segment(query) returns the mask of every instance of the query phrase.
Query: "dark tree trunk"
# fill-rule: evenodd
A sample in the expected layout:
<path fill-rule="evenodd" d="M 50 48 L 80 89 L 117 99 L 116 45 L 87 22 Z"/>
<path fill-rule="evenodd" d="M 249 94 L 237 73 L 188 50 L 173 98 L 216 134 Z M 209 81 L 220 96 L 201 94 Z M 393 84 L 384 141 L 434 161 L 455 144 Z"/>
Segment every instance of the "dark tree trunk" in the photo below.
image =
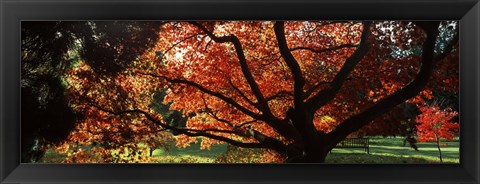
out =
<path fill-rule="evenodd" d="M 325 161 L 325 159 L 328 153 L 329 152 L 324 149 L 324 147 L 312 147 L 311 149 L 307 149 L 305 157 L 306 162 L 311 163 L 324 163 Z"/>
<path fill-rule="evenodd" d="M 440 140 L 436 134 L 435 133 L 436 142 L 439 153 L 440 162 L 443 162 L 442 154 L 440 146 Z"/>
<path fill-rule="evenodd" d="M 331 149 L 328 146 L 328 140 L 326 140 L 324 134 L 316 134 L 315 137 L 311 137 L 305 136 L 303 140 L 295 141 L 297 142 L 288 146 L 287 155 L 287 162 L 294 163 L 324 163 L 327 155 Z"/>
<path fill-rule="evenodd" d="M 316 147 L 315 145 L 306 146 L 304 150 L 299 150 L 293 151 L 291 150 L 289 155 L 287 155 L 287 159 L 286 162 L 291 163 L 324 163 L 329 151 L 322 146 L 318 146 L 318 143 Z"/>

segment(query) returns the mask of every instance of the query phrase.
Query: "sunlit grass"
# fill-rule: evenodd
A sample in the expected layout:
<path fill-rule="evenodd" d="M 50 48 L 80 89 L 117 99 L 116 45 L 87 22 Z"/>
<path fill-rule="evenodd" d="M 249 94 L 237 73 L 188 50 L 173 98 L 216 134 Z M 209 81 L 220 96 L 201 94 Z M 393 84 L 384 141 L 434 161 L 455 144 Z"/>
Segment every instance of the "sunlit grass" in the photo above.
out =
<path fill-rule="evenodd" d="M 403 146 L 404 137 L 391 137 L 387 138 L 379 137 L 370 138 L 370 155 L 360 148 L 356 149 L 334 148 L 326 159 L 326 163 L 357 164 L 404 164 L 413 163 L 417 164 L 434 163 L 440 163 L 438 155 L 438 151 L 435 143 L 418 143 L 419 152 L 410 148 L 409 145 Z M 152 154 L 152 161 L 159 163 L 215 163 L 215 159 L 226 152 L 227 148 L 227 144 L 219 145 L 212 145 L 211 150 L 201 150 L 199 142 L 186 148 L 178 148 L 173 145 L 167 148 L 159 148 L 154 150 Z M 443 158 L 443 163 L 459 163 L 459 142 L 457 138 L 454 142 L 443 142 L 449 145 L 441 147 Z M 41 163 L 59 163 L 64 159 L 66 155 L 48 149 Z"/>
<path fill-rule="evenodd" d="M 201 144 L 197 143 L 185 148 L 178 148 L 174 146 L 170 147 L 167 149 L 160 148 L 153 151 L 152 156 L 160 163 L 213 163 L 216 157 L 226 152 L 227 148 L 227 144 L 215 145 L 211 146 L 210 150 L 204 149 L 205 150 L 200 149 L 200 145 Z"/>
<path fill-rule="evenodd" d="M 368 154 L 361 149 L 343 149 L 337 148 L 333 149 L 326 159 L 326 163 L 401 163 L 440 163 L 438 150 L 436 144 L 432 142 L 422 143 L 417 143 L 419 151 L 416 151 L 411 148 L 408 143 L 404 147 L 403 144 L 404 137 L 392 137 L 386 138 L 379 137 L 375 138 L 370 138 L 370 154 Z M 443 163 L 459 163 L 459 143 L 457 138 L 454 142 L 442 142 L 449 144 L 446 146 L 441 148 L 443 159 Z"/>

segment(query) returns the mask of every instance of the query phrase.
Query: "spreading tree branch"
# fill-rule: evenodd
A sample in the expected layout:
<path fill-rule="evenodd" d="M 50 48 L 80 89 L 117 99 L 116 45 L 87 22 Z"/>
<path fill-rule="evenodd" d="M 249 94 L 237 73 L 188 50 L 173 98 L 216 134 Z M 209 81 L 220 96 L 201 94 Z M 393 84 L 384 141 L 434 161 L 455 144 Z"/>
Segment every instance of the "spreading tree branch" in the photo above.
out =
<path fill-rule="evenodd" d="M 259 109 L 261 107 L 257 106 L 259 105 L 255 103 L 248 98 L 239 88 L 234 85 L 230 78 L 228 78 L 228 81 L 232 88 L 238 93 L 239 93 L 240 96 L 250 104 L 255 107 Z"/>
<path fill-rule="evenodd" d="M 212 132 L 227 133 L 245 136 L 235 131 L 215 129 L 210 129 L 200 130 L 183 128 L 179 128 L 163 123 L 155 118 L 147 112 L 139 109 L 128 110 L 116 111 L 107 109 L 100 106 L 94 103 L 90 102 L 89 104 L 94 107 L 100 110 L 114 115 L 133 114 L 140 114 L 144 116 L 150 121 L 160 126 L 164 129 L 175 130 L 177 133 L 195 137 L 197 136 L 201 136 L 225 142 L 238 147 L 249 148 L 266 148 L 275 150 L 279 152 L 285 152 L 286 148 L 285 144 L 278 140 L 264 135 L 257 131 L 253 130 L 253 137 L 260 142 L 255 143 L 243 142 L 235 140 L 221 136 L 212 134 L 207 132 Z"/>
<path fill-rule="evenodd" d="M 305 99 L 307 98 L 314 93 L 316 89 L 317 89 L 321 86 L 324 85 L 329 84 L 332 82 L 320 81 L 318 82 L 312 87 L 305 92 Z"/>
<path fill-rule="evenodd" d="M 189 22 L 193 25 L 197 27 L 210 37 L 213 40 L 218 43 L 233 43 L 237 56 L 239 60 L 242 72 L 247 81 L 249 85 L 251 90 L 256 98 L 261 111 L 263 113 L 261 118 L 253 116 L 250 117 L 260 120 L 262 120 L 277 131 L 277 132 L 286 137 L 291 137 L 295 134 L 290 124 L 284 122 L 273 115 L 268 105 L 267 101 L 261 92 L 248 66 L 240 40 L 236 36 L 232 35 L 219 37 L 215 36 L 212 31 L 209 30 L 197 22 Z"/>
<path fill-rule="evenodd" d="M 235 101 L 232 99 L 227 97 L 220 93 L 210 90 L 195 82 L 184 79 L 174 79 L 164 76 L 153 74 L 137 72 L 137 73 L 141 75 L 145 75 L 166 80 L 168 82 L 178 84 L 185 84 L 194 87 L 199 90 L 205 93 L 216 97 L 235 107 L 236 108 L 247 115 L 251 116 L 253 118 L 261 120 L 265 120 L 263 116 L 254 112 L 253 112 L 239 104 Z"/>
<path fill-rule="evenodd" d="M 209 30 L 197 22 L 189 22 L 193 25 L 199 28 L 213 40 L 218 43 L 233 43 L 241 68 L 242 72 L 248 83 L 253 93 L 257 99 L 259 105 L 264 115 L 273 117 L 269 107 L 254 78 L 248 66 L 245 55 L 244 56 L 244 51 L 239 39 L 234 35 L 225 36 L 219 37 L 215 36 L 212 31 Z"/>
<path fill-rule="evenodd" d="M 361 40 L 359 45 L 356 51 L 347 59 L 342 67 L 330 84 L 327 88 L 321 91 L 316 94 L 306 102 L 307 106 L 313 111 L 314 111 L 321 107 L 330 101 L 334 98 L 349 75 L 353 71 L 355 67 L 363 58 L 367 53 L 369 49 L 369 46 L 367 42 L 368 38 L 370 34 L 370 29 L 371 21 L 363 21 L 363 30 L 361 36 Z"/>
<path fill-rule="evenodd" d="M 350 117 L 337 126 L 334 130 L 327 134 L 327 138 L 329 143 L 328 147 L 332 148 L 339 142 L 351 133 L 358 130 L 379 116 L 387 112 L 396 106 L 415 96 L 426 86 L 434 68 L 435 59 L 434 57 L 435 41 L 438 34 L 438 22 L 430 22 L 428 23 L 422 23 L 421 26 L 427 34 L 427 37 L 423 45 L 422 60 L 422 65 L 415 79 L 403 88 L 382 99 L 364 111 L 360 113 Z"/>
<path fill-rule="evenodd" d="M 290 49 L 290 51 L 305 50 L 307 50 L 316 53 L 322 53 L 336 50 L 346 48 L 351 48 L 360 46 L 357 44 L 343 44 L 341 45 L 340 45 L 333 47 L 321 49 L 316 49 L 309 47 L 295 47 Z"/>
<path fill-rule="evenodd" d="M 292 97 L 294 96 L 291 92 L 283 90 L 280 91 L 271 96 L 266 98 L 268 102 L 269 101 L 274 100 L 274 99 L 283 97 L 285 98 L 289 96 L 293 96 Z"/>
<path fill-rule="evenodd" d="M 203 112 L 205 112 L 216 120 L 220 122 L 222 122 L 231 126 L 232 127 L 234 127 L 234 125 L 229 121 L 225 119 L 223 119 L 217 116 L 216 113 L 212 112 L 213 111 L 209 108 L 207 103 L 203 96 L 202 95 L 202 100 L 204 105 L 205 111 Z"/>
<path fill-rule="evenodd" d="M 295 108 L 299 108 L 303 109 L 302 107 L 304 106 L 303 101 L 304 97 L 302 96 L 304 95 L 303 88 L 305 84 L 305 80 L 302 73 L 301 69 L 297 61 L 292 54 L 289 49 L 287 43 L 284 30 L 284 22 L 282 21 L 277 21 L 274 26 L 274 29 L 280 52 L 280 53 L 282 57 L 285 61 L 291 72 L 294 80 L 294 102 Z"/>

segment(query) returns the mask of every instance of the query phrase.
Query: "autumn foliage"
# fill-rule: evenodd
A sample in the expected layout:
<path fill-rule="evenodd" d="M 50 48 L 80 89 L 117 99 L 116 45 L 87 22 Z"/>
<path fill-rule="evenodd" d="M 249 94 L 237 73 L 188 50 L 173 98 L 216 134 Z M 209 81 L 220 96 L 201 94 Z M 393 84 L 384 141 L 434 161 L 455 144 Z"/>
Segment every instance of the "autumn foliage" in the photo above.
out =
<path fill-rule="evenodd" d="M 425 142 L 430 141 L 436 141 L 441 138 L 445 139 L 452 142 L 454 138 L 458 132 L 459 128 L 459 124 L 452 122 L 452 118 L 458 115 L 458 113 L 449 109 L 441 109 L 435 103 L 434 105 L 428 106 L 420 107 L 421 114 L 420 114 L 415 118 L 418 124 L 417 126 L 419 141 Z"/>
<path fill-rule="evenodd" d="M 70 154 L 67 162 L 91 162 L 86 156 L 75 157 L 84 154 L 85 150 L 78 151 L 83 146 L 100 145 L 101 149 L 89 150 L 90 155 L 98 155 L 97 162 L 150 162 L 147 156 L 150 149 L 161 146 L 174 139 L 178 147 L 185 147 L 200 140 L 202 149 L 209 149 L 210 145 L 227 143 L 235 147 L 248 148 L 260 148 L 268 151 L 261 158 L 261 162 L 323 162 L 329 151 L 339 142 L 348 136 L 379 135 L 403 135 L 406 129 L 415 123 L 405 111 L 406 106 L 423 105 L 439 92 L 458 93 L 458 56 L 456 24 L 451 22 L 345 21 L 219 21 L 215 22 L 160 22 L 156 43 L 130 62 L 117 69 L 114 74 L 98 71 L 82 58 L 77 59 L 72 66 L 62 74 L 66 87 L 66 97 L 72 109 L 84 115 L 76 120 L 76 128 L 57 149 Z M 450 138 L 454 136 L 441 129 L 432 129 L 432 123 L 447 122 L 454 114 L 437 114 L 430 109 L 421 107 L 422 114 L 417 117 L 419 136 L 426 140 L 432 132 L 439 137 Z M 185 127 L 175 126 L 151 105 L 157 103 L 153 97 L 159 92 L 165 92 L 166 96 L 159 101 L 169 110 L 179 112 L 186 121 Z M 135 155 L 126 161 L 120 154 Z M 441 124 L 448 129 L 455 128 L 450 124 Z"/>
<path fill-rule="evenodd" d="M 445 139 L 449 141 L 453 141 L 459 130 L 459 124 L 452 122 L 452 118 L 458 115 L 458 113 L 449 108 L 445 109 L 441 109 L 437 104 L 432 104 L 434 105 L 420 107 L 421 114 L 416 117 L 417 124 L 417 134 L 419 138 L 418 140 L 422 142 L 436 142 L 439 153 L 440 160 L 442 161 L 441 147 L 441 139 Z"/>

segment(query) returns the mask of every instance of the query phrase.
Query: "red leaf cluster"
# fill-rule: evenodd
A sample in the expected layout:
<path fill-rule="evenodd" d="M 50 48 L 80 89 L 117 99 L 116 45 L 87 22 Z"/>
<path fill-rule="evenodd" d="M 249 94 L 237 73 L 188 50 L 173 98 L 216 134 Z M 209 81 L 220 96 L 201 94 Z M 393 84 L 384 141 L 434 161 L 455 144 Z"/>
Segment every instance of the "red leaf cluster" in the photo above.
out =
<path fill-rule="evenodd" d="M 419 107 L 421 112 L 416 118 L 416 122 L 418 123 L 417 128 L 417 134 L 419 138 L 418 140 L 422 142 L 436 141 L 442 138 L 452 141 L 457 134 L 459 129 L 459 124 L 452 122 L 452 118 L 458 115 L 458 113 L 448 108 L 446 109 L 440 109 L 438 105 L 434 104 L 432 105 Z"/>

